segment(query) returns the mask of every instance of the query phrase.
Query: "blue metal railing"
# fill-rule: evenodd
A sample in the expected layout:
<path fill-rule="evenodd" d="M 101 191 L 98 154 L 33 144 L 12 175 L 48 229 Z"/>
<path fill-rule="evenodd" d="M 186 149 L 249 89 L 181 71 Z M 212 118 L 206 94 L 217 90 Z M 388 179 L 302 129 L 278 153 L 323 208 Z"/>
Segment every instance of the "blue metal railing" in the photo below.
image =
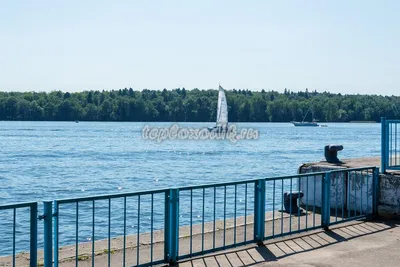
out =
<path fill-rule="evenodd" d="M 357 219 L 364 218 L 371 215 L 376 214 L 378 202 L 379 174 L 379 169 L 375 167 L 367 167 L 363 168 L 356 168 L 344 170 L 338 170 L 328 173 L 326 183 L 329 186 L 323 191 L 329 199 L 327 205 L 324 205 L 325 209 L 325 219 L 331 225 Z"/>
<path fill-rule="evenodd" d="M 272 221 L 269 223 L 265 223 L 265 232 L 264 239 L 271 239 L 315 229 L 321 227 L 321 220 L 320 216 L 317 216 L 321 207 L 316 200 L 317 199 L 316 194 L 317 190 L 322 193 L 322 185 L 317 185 L 318 179 L 322 179 L 328 173 L 322 172 L 316 172 L 318 173 L 298 174 L 298 175 L 266 179 L 267 197 L 266 202 L 267 206 L 272 207 Z M 302 197 L 294 203 L 291 200 L 287 208 L 289 211 L 284 212 L 285 193 L 291 195 L 299 192 L 303 193 L 303 197 Z M 270 195 L 268 188 L 272 188 L 272 198 L 267 196 Z M 298 208 L 302 205 L 303 209 Z"/>
<path fill-rule="evenodd" d="M 134 249 L 135 258 L 134 262 L 130 261 L 128 265 L 136 265 L 157 264 L 166 261 L 172 261 L 175 259 L 169 259 L 176 253 L 168 251 L 174 246 L 167 241 L 174 241 L 173 234 L 166 230 L 164 239 L 157 240 L 157 242 L 165 242 L 165 253 L 161 256 L 169 255 L 165 257 L 154 257 L 154 225 L 156 221 L 159 229 L 171 229 L 171 224 L 175 223 L 171 218 L 171 214 L 175 214 L 176 203 L 171 201 L 176 197 L 173 190 L 165 189 L 151 191 L 99 196 L 60 200 L 54 201 L 54 266 L 58 266 L 59 261 L 60 243 L 64 244 L 74 239 L 74 255 L 76 266 L 79 266 L 80 257 L 80 244 L 85 241 L 81 237 L 89 234 L 90 248 L 85 250 L 83 254 L 87 254 L 90 250 L 91 265 L 95 267 L 95 255 L 102 254 L 106 254 L 108 266 L 111 266 L 112 256 L 117 250 L 122 252 L 121 266 L 127 266 L 127 235 L 135 235 L 135 240 L 130 247 Z M 150 247 L 150 255 L 144 260 L 141 259 L 141 250 L 142 226 L 145 232 L 150 232 L 150 240 L 148 244 Z M 122 246 L 111 246 L 111 240 L 118 237 L 122 237 Z M 134 229 L 129 231 L 127 224 L 128 221 Z M 96 223 L 102 228 L 96 231 Z M 154 218 L 155 213 L 165 216 L 158 216 Z M 96 250 L 96 246 L 100 246 L 100 250 Z M 50 264 L 51 255 L 47 262 Z M 157 206 L 153 205 L 157 199 Z M 119 234 L 115 229 L 121 230 Z M 86 214 L 86 220 L 82 219 Z M 113 206 L 114 201 L 117 205 Z"/>
<path fill-rule="evenodd" d="M 44 267 L 57 266 L 65 260 L 74 260 L 77 267 L 83 259 L 90 262 L 92 266 L 96 266 L 96 260 L 106 261 L 108 266 L 146 266 L 162 263 L 175 264 L 178 260 L 250 243 L 261 243 L 265 240 L 319 228 L 329 228 L 330 225 L 367 217 L 375 214 L 377 209 L 378 169 L 374 167 L 352 169 L 342 169 L 328 172 L 310 173 L 289 176 L 204 185 L 130 193 L 48 201 L 44 202 L 43 215 L 39 216 L 44 222 Z M 31 207 L 32 238 L 31 245 L 31 263 L 36 262 L 37 222 L 36 217 L 37 203 L 27 203 L 20 207 Z M 15 210 L 19 205 L 2 206 L 0 210 L 11 208 Z M 300 194 L 300 198 L 294 198 L 294 194 Z M 12 258 L 15 259 L 15 249 Z"/>
<path fill-rule="evenodd" d="M 386 118 L 382 118 L 381 121 L 381 170 L 384 174 L 388 170 L 400 170 L 400 120 L 386 120 Z"/>
<path fill-rule="evenodd" d="M 185 187 L 179 189 L 179 197 L 180 203 L 179 208 L 180 214 L 178 222 L 180 226 L 189 223 L 189 228 L 179 228 L 179 240 L 178 251 L 179 259 L 182 259 L 248 243 L 254 242 L 253 233 L 249 236 L 247 229 L 249 226 L 247 222 L 248 216 L 256 211 L 262 214 L 255 205 L 255 203 L 263 203 L 254 199 L 258 197 L 258 192 L 263 192 L 257 188 L 262 180 L 245 181 Z M 243 233 L 239 240 L 238 231 L 238 222 L 239 216 L 242 222 Z"/>
<path fill-rule="evenodd" d="M 6 222 L 9 226 L 11 224 L 12 232 L 7 232 L 8 229 L 3 229 L 1 232 L 7 236 L 11 236 L 11 247 L 12 253 L 11 262 L 12 266 L 16 266 L 17 239 L 17 234 L 21 234 L 22 231 L 17 227 L 21 225 L 21 221 L 24 223 L 29 224 L 29 252 L 30 250 L 29 262 L 31 267 L 37 267 L 37 203 L 35 202 L 30 203 L 23 203 L 4 205 L 0 206 L 0 214 L 2 219 L 2 223 Z M 22 216 L 27 214 L 26 212 L 29 208 L 29 219 L 25 218 L 23 220 L 17 220 L 18 214 L 17 210 L 23 212 Z M 3 242 L 10 239 L 3 238 L 2 243 L 4 244 L 1 246 L 3 249 L 7 247 Z"/>

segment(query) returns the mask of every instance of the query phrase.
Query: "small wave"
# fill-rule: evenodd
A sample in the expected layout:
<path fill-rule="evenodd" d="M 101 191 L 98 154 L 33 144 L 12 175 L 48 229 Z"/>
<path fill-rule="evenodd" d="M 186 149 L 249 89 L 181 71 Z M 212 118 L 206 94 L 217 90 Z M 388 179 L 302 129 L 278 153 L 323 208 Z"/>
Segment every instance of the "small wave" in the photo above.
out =
<path fill-rule="evenodd" d="M 0 131 L 37 131 L 37 129 L 29 128 L 18 128 L 14 129 L 0 129 Z"/>

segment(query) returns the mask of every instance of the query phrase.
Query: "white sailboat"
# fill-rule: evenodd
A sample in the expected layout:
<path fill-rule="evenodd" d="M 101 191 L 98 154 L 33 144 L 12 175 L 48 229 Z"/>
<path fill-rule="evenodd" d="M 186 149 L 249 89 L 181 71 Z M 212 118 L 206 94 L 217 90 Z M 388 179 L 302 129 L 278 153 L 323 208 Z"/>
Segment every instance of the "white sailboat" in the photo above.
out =
<path fill-rule="evenodd" d="M 228 109 L 226 97 L 224 89 L 219 85 L 218 101 L 217 110 L 216 126 L 207 128 L 211 131 L 223 132 L 227 132 L 228 128 Z"/>

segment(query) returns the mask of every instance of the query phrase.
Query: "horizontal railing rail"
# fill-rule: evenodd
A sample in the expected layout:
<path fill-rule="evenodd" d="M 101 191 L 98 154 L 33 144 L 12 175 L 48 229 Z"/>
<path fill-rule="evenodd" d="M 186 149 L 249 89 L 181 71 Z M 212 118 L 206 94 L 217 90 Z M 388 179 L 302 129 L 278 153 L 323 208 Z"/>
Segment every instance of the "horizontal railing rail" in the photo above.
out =
<path fill-rule="evenodd" d="M 187 186 L 182 187 L 178 188 L 182 191 L 183 190 L 197 189 L 208 188 L 223 186 L 226 186 L 238 184 L 241 184 L 249 182 L 255 182 L 259 180 L 259 179 L 247 179 L 249 180 L 241 181 L 234 181 L 219 183 L 213 183 L 201 185 Z M 260 179 L 270 180 L 279 180 L 288 178 L 292 178 L 306 176 L 310 174 L 296 174 L 294 175 L 288 175 L 284 176 L 270 177 L 262 178 Z M 315 175 L 327 173 L 325 172 L 314 172 Z M 368 168 L 370 167 L 365 167 Z"/>
<path fill-rule="evenodd" d="M 330 225 L 373 216 L 377 209 L 378 167 L 363 167 L 276 177 L 201 185 L 137 192 L 44 201 L 43 214 L 38 217 L 44 221 L 43 239 L 44 243 L 44 267 L 57 266 L 72 259 L 77 267 L 83 261 L 92 266 L 96 266 L 97 261 L 105 261 L 107 266 L 147 266 L 163 263 L 173 264 L 182 259 L 255 242 L 260 244 L 265 240 L 320 228 L 329 228 Z M 10 210 L 14 212 L 13 223 L 13 266 L 15 266 L 15 221 L 15 209 L 31 207 L 31 262 L 37 262 L 37 202 L 0 206 L 0 212 Z"/>
<path fill-rule="evenodd" d="M 381 170 L 384 174 L 388 170 L 400 170 L 400 120 L 387 120 L 386 118 L 382 118 L 381 121 Z"/>
<path fill-rule="evenodd" d="M 17 234 L 24 234 L 21 238 L 21 243 L 26 243 L 29 239 L 29 262 L 30 266 L 35 267 L 37 266 L 37 236 L 38 222 L 37 214 L 38 204 L 35 202 L 30 202 L 28 203 L 22 203 L 3 205 L 0 206 L 0 214 L 1 222 L 0 226 L 5 227 L 1 231 L 5 236 L 2 241 L 1 249 L 6 249 L 7 247 L 11 247 L 12 252 L 11 261 L 12 266 L 17 266 L 16 257 L 17 250 L 22 250 L 26 249 L 24 245 L 21 249 L 17 249 Z M 11 245 L 7 244 L 7 240 L 10 240 L 5 237 L 11 237 Z M 28 233 L 29 235 L 28 240 L 26 240 Z M 18 220 L 19 216 L 23 219 Z M 11 229 L 8 227 L 11 223 Z M 30 213 L 26 213 L 28 209 Z"/>
<path fill-rule="evenodd" d="M 340 169 L 332 170 L 326 173 L 334 173 L 346 171 L 346 172 L 351 171 L 369 171 L 374 170 L 378 168 L 377 166 L 369 166 L 365 167 L 351 168 L 344 169 Z"/>
<path fill-rule="evenodd" d="M 88 201 L 105 200 L 110 198 L 112 199 L 116 198 L 131 197 L 146 194 L 152 194 L 161 193 L 166 191 L 170 189 L 157 189 L 159 190 L 145 191 L 140 191 L 128 193 L 110 194 L 96 196 L 82 197 L 77 198 L 63 199 L 58 200 L 56 201 L 60 204 L 65 203 L 72 203 L 77 202 Z"/>

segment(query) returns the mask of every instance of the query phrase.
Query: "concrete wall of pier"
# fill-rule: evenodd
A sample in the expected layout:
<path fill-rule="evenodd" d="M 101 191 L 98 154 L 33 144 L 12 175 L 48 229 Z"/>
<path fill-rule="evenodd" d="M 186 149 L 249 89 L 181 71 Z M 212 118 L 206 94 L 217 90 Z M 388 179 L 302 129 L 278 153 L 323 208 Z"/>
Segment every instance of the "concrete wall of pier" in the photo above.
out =
<path fill-rule="evenodd" d="M 372 172 L 353 172 L 349 174 L 349 177 L 345 177 L 343 172 L 332 174 L 331 181 L 331 209 L 342 209 L 343 204 L 345 209 L 356 206 L 360 208 L 363 200 L 362 207 L 363 212 L 370 212 L 372 208 L 372 199 L 370 196 L 366 202 L 366 195 L 372 196 Z M 380 216 L 389 217 L 400 217 L 400 172 L 389 172 L 379 175 L 379 188 L 378 195 L 379 199 L 378 206 L 378 212 Z M 361 167 L 366 166 L 380 166 L 380 158 L 359 158 L 357 159 L 351 159 L 343 161 L 343 164 L 330 164 L 324 161 L 312 163 L 304 164 L 299 167 L 298 173 L 308 173 L 332 171 L 336 170 Z M 305 194 L 301 201 L 302 205 L 313 205 L 314 201 L 317 207 L 321 207 L 322 195 L 322 176 L 310 176 L 307 178 L 302 178 L 300 182 L 300 190 Z M 314 179 L 316 189 L 314 194 Z M 368 184 L 366 181 L 368 178 Z"/>

